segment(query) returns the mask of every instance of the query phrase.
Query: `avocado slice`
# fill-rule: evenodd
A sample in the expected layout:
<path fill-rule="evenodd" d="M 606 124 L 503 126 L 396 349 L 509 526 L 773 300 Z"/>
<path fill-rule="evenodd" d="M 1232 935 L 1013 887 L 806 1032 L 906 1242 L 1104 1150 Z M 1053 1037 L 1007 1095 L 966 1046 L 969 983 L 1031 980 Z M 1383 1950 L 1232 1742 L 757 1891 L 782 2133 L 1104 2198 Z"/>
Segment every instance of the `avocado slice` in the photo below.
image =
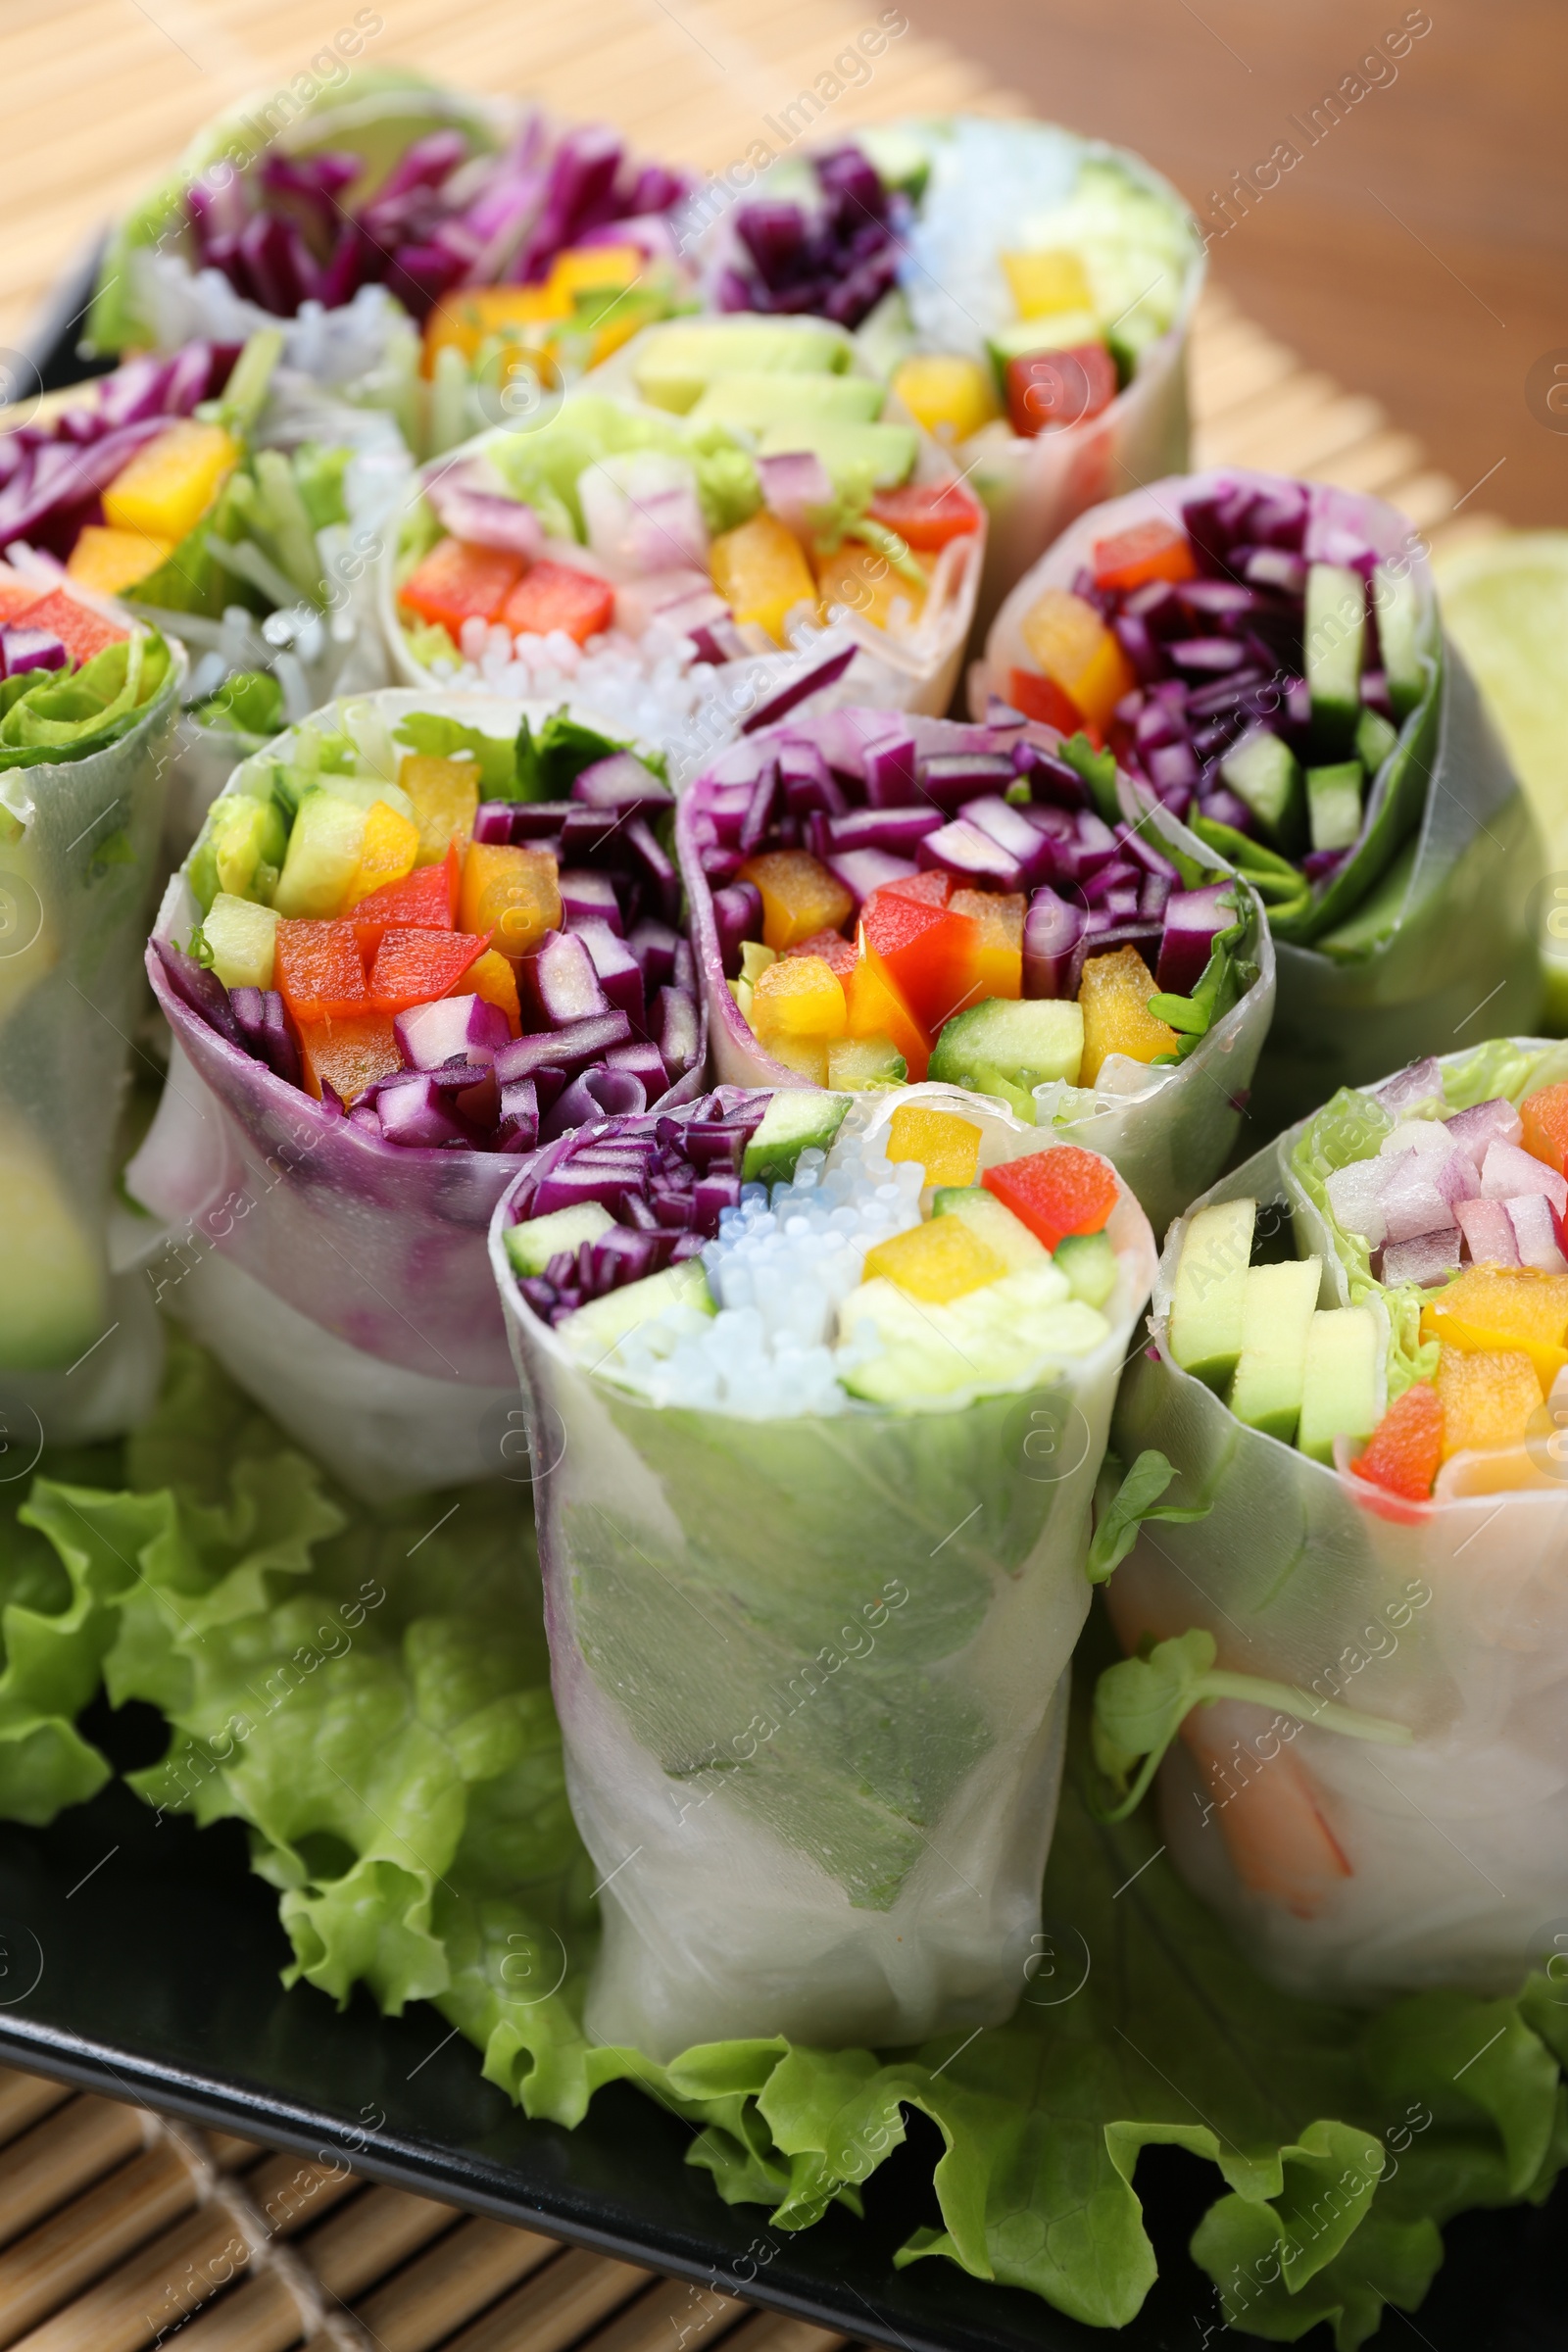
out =
<path fill-rule="evenodd" d="M 828 419 L 853 423 L 874 421 L 885 399 L 884 387 L 870 377 L 831 374 L 794 375 L 763 371 L 746 371 L 720 377 L 709 385 L 690 414 L 693 423 L 713 422 L 754 433 L 793 426 L 803 420 Z"/>
<path fill-rule="evenodd" d="M 1334 1438 L 1341 1434 L 1358 1444 L 1369 1438 L 1383 1412 L 1381 1355 L 1377 1318 L 1369 1306 L 1353 1306 L 1315 1311 L 1308 1331 L 1298 1440 L 1298 1449 L 1320 1462 L 1333 1462 Z"/>
<path fill-rule="evenodd" d="M 761 435 L 759 454 L 765 457 L 808 452 L 817 455 L 838 489 L 894 488 L 905 482 L 913 471 L 919 440 L 915 428 L 893 423 L 808 416 L 768 426 Z"/>
<path fill-rule="evenodd" d="M 1313 1257 L 1249 1267 L 1243 1291 L 1242 1347 L 1228 1400 L 1237 1419 L 1289 1445 L 1296 1439 L 1302 1401 L 1308 1337 L 1321 1286 L 1322 1259 Z"/>
<path fill-rule="evenodd" d="M 710 383 L 726 374 L 762 371 L 803 375 L 845 372 L 852 355 L 848 344 L 826 324 L 808 319 L 768 320 L 748 318 L 680 321 L 652 337 L 634 365 L 634 378 L 639 395 L 653 406 L 680 415 L 690 412 Z"/>
<path fill-rule="evenodd" d="M 1169 1349 L 1178 1366 L 1222 1395 L 1242 1353 L 1244 1298 L 1257 1210 L 1255 1200 L 1238 1200 L 1200 1208 L 1190 1219 L 1178 1263 L 1169 1319 Z"/>

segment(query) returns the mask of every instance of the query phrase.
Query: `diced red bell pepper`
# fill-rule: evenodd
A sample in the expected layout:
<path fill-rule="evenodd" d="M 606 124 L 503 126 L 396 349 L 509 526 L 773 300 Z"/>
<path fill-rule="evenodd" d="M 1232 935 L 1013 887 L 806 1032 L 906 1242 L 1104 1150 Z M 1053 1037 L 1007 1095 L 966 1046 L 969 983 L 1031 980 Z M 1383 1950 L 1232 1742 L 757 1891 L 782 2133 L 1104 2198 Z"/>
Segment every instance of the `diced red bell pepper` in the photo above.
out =
<path fill-rule="evenodd" d="M 612 583 L 567 565 L 542 560 L 531 567 L 511 594 L 501 614 L 502 623 L 514 632 L 545 636 L 561 628 L 579 645 L 610 627 L 613 612 L 614 593 Z"/>
<path fill-rule="evenodd" d="M 1520 1105 L 1523 1149 L 1558 1173 L 1568 1172 L 1568 1084 L 1559 1083 L 1527 1096 Z"/>
<path fill-rule="evenodd" d="M 861 930 L 866 956 L 903 1002 L 923 1033 L 934 1040 L 947 1019 L 977 1000 L 978 965 L 982 937 L 978 926 L 968 918 L 891 889 L 881 889 L 869 897 L 861 910 Z"/>
<path fill-rule="evenodd" d="M 357 903 L 351 915 L 362 953 L 368 963 L 373 960 L 384 931 L 393 926 L 453 930 L 462 872 L 462 856 L 456 843 L 452 844 L 443 862 L 416 868 L 404 879 L 383 886 Z"/>
<path fill-rule="evenodd" d="M 1385 1413 L 1360 1456 L 1350 1466 L 1356 1476 L 1407 1501 L 1428 1500 L 1443 1455 L 1445 1415 L 1442 1401 L 1431 1382 L 1419 1382 L 1407 1389 Z"/>
<path fill-rule="evenodd" d="M 1069 1234 L 1094 1234 L 1103 1229 L 1116 1203 L 1119 1188 L 1113 1171 L 1099 1155 L 1076 1147 L 1063 1146 L 994 1166 L 984 1172 L 981 1182 L 1052 1250 Z"/>
<path fill-rule="evenodd" d="M 1094 544 L 1093 568 L 1097 587 L 1127 592 L 1152 581 L 1162 580 L 1177 583 L 1194 579 L 1198 566 L 1186 530 L 1155 517 Z"/>
<path fill-rule="evenodd" d="M 130 631 L 106 619 L 66 591 L 57 589 L 24 608 L 24 625 L 50 631 L 60 639 L 75 663 L 83 664 L 106 647 L 128 638 Z"/>
<path fill-rule="evenodd" d="M 1115 364 L 1103 344 L 1091 343 L 1027 355 L 1009 360 L 1006 369 L 1006 402 L 1013 430 L 1022 437 L 1034 437 L 1048 430 L 1060 429 L 1097 417 L 1113 402 L 1119 388 Z"/>
<path fill-rule="evenodd" d="M 276 925 L 273 983 L 297 1027 L 370 1011 L 363 960 L 353 922 L 281 918 Z"/>
<path fill-rule="evenodd" d="M 0 624 L 8 624 L 19 619 L 22 613 L 42 601 L 38 584 L 24 578 L 0 565 Z"/>
<path fill-rule="evenodd" d="M 856 945 L 835 930 L 822 930 L 785 949 L 784 957 L 789 958 L 812 956 L 823 960 L 841 981 L 854 968 L 858 958 Z"/>
<path fill-rule="evenodd" d="M 1083 728 L 1083 717 L 1066 692 L 1055 681 L 1036 672 L 1013 668 L 1009 674 L 1007 701 L 1027 718 L 1053 726 L 1066 736 Z"/>
<path fill-rule="evenodd" d="M 910 483 L 876 493 L 869 507 L 870 518 L 899 534 L 911 550 L 938 551 L 956 538 L 973 534 L 980 528 L 984 512 L 979 503 L 959 482 L 950 481 L 937 484 Z"/>
<path fill-rule="evenodd" d="M 931 868 L 881 886 L 869 896 L 866 904 L 879 895 L 885 893 L 938 907 L 946 907 L 954 885 L 951 873 L 946 868 Z"/>
<path fill-rule="evenodd" d="M 369 973 L 368 991 L 371 1007 L 378 1012 L 394 1013 L 446 997 L 489 949 L 489 937 L 440 929 L 390 927 L 383 934 Z"/>
<path fill-rule="evenodd" d="M 475 616 L 489 623 L 499 617 L 522 570 L 521 558 L 504 551 L 471 545 L 451 537 L 439 541 L 399 590 L 399 602 L 426 621 L 445 627 L 456 641 L 465 620 Z"/>

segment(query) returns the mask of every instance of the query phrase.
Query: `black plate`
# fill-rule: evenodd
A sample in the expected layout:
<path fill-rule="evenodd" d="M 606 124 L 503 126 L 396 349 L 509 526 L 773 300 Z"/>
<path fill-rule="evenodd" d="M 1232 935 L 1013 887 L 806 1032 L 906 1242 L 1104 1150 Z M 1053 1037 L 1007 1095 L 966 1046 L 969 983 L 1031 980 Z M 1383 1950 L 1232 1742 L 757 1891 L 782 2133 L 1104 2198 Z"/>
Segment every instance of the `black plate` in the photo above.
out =
<path fill-rule="evenodd" d="M 307 2153 L 345 2158 L 366 2175 L 765 2303 L 907 2352 L 1198 2352 L 1222 2332 L 1214 2291 L 1185 2255 L 1186 2238 L 1219 2186 L 1213 2170 L 1174 2150 L 1146 2153 L 1138 2173 L 1161 2276 L 1139 2320 L 1118 2338 L 1068 2322 L 1031 2295 L 975 2281 L 942 2260 L 895 2271 L 891 2255 L 914 2227 L 937 2218 L 930 2180 L 936 2133 L 918 2118 L 910 2145 L 871 2179 L 863 2223 L 840 2209 L 802 2234 L 771 2230 L 762 2208 L 724 2206 L 706 2174 L 684 2165 L 689 2128 L 625 2084 L 602 2091 L 576 2132 L 527 2120 L 479 2076 L 477 2054 L 423 2003 L 389 2021 L 362 1994 L 341 2014 L 314 1987 L 281 1988 L 278 1973 L 289 1956 L 272 1890 L 249 1873 L 245 1833 L 234 1823 L 204 1831 L 153 1813 L 118 1782 L 45 1831 L 0 1827 L 0 2060 Z M 1568 2300 L 1560 2285 L 1568 2185 L 1543 2211 L 1468 2216 L 1448 2232 L 1449 2256 L 1431 2298 L 1412 2323 L 1393 2313 L 1380 2339 L 1450 2352 L 1553 2352 L 1568 2345 Z M 125 1764 L 127 1722 L 97 1708 L 83 1728 Z"/>

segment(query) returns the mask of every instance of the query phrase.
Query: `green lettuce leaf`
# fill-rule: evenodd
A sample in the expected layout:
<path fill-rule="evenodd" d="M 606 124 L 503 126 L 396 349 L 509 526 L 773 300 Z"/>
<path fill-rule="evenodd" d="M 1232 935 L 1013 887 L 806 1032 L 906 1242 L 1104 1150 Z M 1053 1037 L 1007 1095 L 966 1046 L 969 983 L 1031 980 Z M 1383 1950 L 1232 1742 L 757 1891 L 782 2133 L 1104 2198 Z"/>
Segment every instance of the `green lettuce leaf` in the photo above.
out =
<path fill-rule="evenodd" d="M 402 719 L 394 731 L 396 741 L 406 745 L 416 754 L 451 758 L 471 755 L 478 763 L 482 799 L 510 799 L 516 796 L 516 754 L 511 739 L 499 739 L 439 713 L 412 712 Z"/>
<path fill-rule="evenodd" d="M 1136 2180 L 1143 2149 L 1175 2145 L 1214 2168 L 1217 2194 L 1192 2240 L 1224 2323 L 1284 2342 L 1327 2322 L 1340 2352 L 1364 2344 L 1387 2306 L 1416 2310 L 1442 2259 L 1442 2225 L 1465 2208 L 1544 2199 L 1568 2154 L 1568 2005 L 1544 1976 L 1503 2001 L 1444 1990 L 1396 2000 L 1370 2016 L 1279 1993 L 1250 1970 L 1217 1921 L 1174 1875 L 1146 1813 L 1112 1825 L 1089 1801 L 1089 1688 L 1113 1648 L 1093 1624 L 1045 1895 L 1045 1918 L 1011 2022 L 901 2052 L 822 2051 L 762 2038 L 696 2047 L 667 2066 L 586 2039 L 581 2003 L 596 1937 L 593 1872 L 566 1803 L 530 1526 L 517 1489 L 472 1487 L 373 1511 L 350 1505 L 195 1348 L 174 1338 L 171 1378 L 154 1421 L 96 1471 L 51 1463 L 1 1550 L 7 1705 L 25 1682 L 38 1722 L 67 1732 L 101 1664 L 112 1697 L 149 1697 L 171 1721 L 169 1753 L 133 1781 L 151 1803 L 250 1825 L 256 1869 L 275 1886 L 299 1976 L 343 1999 L 363 1982 L 389 2012 L 424 1996 L 480 2051 L 483 2074 L 535 2116 L 573 2126 L 604 2082 L 627 2079 L 694 2127 L 688 2156 L 728 2202 L 762 2205 L 780 2230 L 809 2227 L 835 2202 L 858 2209 L 860 2187 L 924 2113 L 944 2143 L 933 2177 L 940 2226 L 913 2230 L 899 2261 L 952 2260 L 977 2278 L 1022 2287 L 1090 2325 L 1125 2326 L 1156 2276 Z M 1169 1674 L 1127 1660 L 1105 1727 L 1124 1769 L 1213 1672 L 1176 1644 Z M 96 1787 L 105 1767 L 56 1747 L 54 1802 Z M 0 1805 L 15 1811 L 17 1788 L 0 1760 Z"/>

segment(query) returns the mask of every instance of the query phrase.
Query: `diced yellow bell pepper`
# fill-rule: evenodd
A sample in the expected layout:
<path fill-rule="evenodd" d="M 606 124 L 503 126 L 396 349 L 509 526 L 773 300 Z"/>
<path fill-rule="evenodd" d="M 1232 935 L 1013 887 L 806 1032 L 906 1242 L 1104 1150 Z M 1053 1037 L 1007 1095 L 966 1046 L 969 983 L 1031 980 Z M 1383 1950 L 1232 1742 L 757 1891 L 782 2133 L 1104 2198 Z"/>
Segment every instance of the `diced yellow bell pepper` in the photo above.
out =
<path fill-rule="evenodd" d="M 409 754 L 400 760 L 398 783 L 411 799 L 419 838 L 416 864 L 421 866 L 442 861 L 455 838 L 462 845 L 470 839 L 478 806 L 478 770 L 472 760 L 454 760 L 438 755 Z"/>
<path fill-rule="evenodd" d="M 964 1220 L 956 1216 L 934 1219 L 879 1243 L 865 1254 L 862 1278 L 865 1282 L 884 1277 L 910 1296 L 931 1303 L 946 1303 L 1002 1278 L 1007 1272 L 1004 1263 Z"/>
<path fill-rule="evenodd" d="M 887 629 L 897 621 L 905 628 L 911 628 L 919 619 L 927 592 L 924 580 L 918 585 L 906 578 L 883 554 L 858 541 L 846 540 L 836 552 L 820 561 L 817 570 L 817 584 L 824 607 L 841 604 L 874 626 Z"/>
<path fill-rule="evenodd" d="M 638 245 L 607 245 L 570 247 L 558 254 L 551 268 L 548 283 L 552 290 L 568 298 L 581 289 L 630 286 L 649 269 L 648 258 Z"/>
<path fill-rule="evenodd" d="M 91 590 L 107 596 L 116 596 L 148 576 L 174 551 L 172 539 L 89 523 L 81 529 L 67 564 L 68 576 Z"/>
<path fill-rule="evenodd" d="M 483 287 L 458 290 L 445 296 L 430 313 L 424 332 L 420 369 L 427 378 L 433 375 L 437 357 L 444 348 L 455 348 L 470 364 L 487 338 L 514 329 L 559 322 L 570 314 L 570 296 L 548 285 Z"/>
<path fill-rule="evenodd" d="M 1420 1329 L 1423 1340 L 1441 1339 L 1446 1348 L 1465 1352 L 1523 1351 L 1533 1362 L 1543 1395 L 1548 1392 L 1558 1372 L 1568 1365 L 1568 1276 L 1547 1274 L 1532 1268 L 1472 1267 L 1423 1305 Z"/>
<path fill-rule="evenodd" d="M 764 944 L 778 956 L 797 943 L 814 938 L 824 930 L 839 930 L 854 908 L 854 897 L 827 866 L 805 851 L 764 852 L 748 859 L 740 868 L 738 879 L 754 884 L 762 898 Z"/>
<path fill-rule="evenodd" d="M 1080 256 L 1066 249 L 1049 249 L 1030 252 L 1003 253 L 1000 258 L 1021 321 L 1042 318 L 1062 312 L 1094 312 L 1094 299 Z"/>
<path fill-rule="evenodd" d="M 753 988 L 752 1024 L 760 1041 L 769 1045 L 776 1039 L 808 1039 L 825 1042 L 842 1036 L 846 1031 L 847 1013 L 843 985 L 824 958 L 813 956 L 779 958 L 760 975 Z"/>
<path fill-rule="evenodd" d="M 736 528 L 714 538 L 710 549 L 710 571 L 716 591 L 729 604 L 738 621 L 757 623 L 779 645 L 785 643 L 784 623 L 790 612 L 804 602 L 815 612 L 818 592 L 800 541 L 780 518 L 763 509 Z"/>
<path fill-rule="evenodd" d="M 494 948 L 510 958 L 518 958 L 537 947 L 547 931 L 560 926 L 562 911 L 557 864 L 550 852 L 519 845 L 469 843 L 465 858 L 455 928 L 467 934 L 491 936 Z"/>
<path fill-rule="evenodd" d="M 419 826 L 385 803 L 377 801 L 368 810 L 358 868 L 349 886 L 342 912 L 383 886 L 403 880 L 414 869 L 420 845 Z"/>
<path fill-rule="evenodd" d="M 1147 1064 L 1159 1054 L 1174 1053 L 1179 1042 L 1176 1031 L 1148 1012 L 1148 1001 L 1155 992 L 1154 978 L 1135 947 L 1128 945 L 1111 954 L 1088 958 L 1084 966 L 1078 1000 L 1084 1016 L 1084 1048 L 1079 1084 L 1088 1087 L 1096 1082 L 1104 1059 L 1113 1053 Z"/>
<path fill-rule="evenodd" d="M 892 378 L 892 389 L 919 425 L 936 439 L 950 446 L 961 443 L 1001 415 L 993 372 L 979 361 L 955 355 L 915 355 L 902 363 Z"/>
<path fill-rule="evenodd" d="M 1446 1346 L 1442 1349 L 1434 1384 L 1444 1409 L 1443 1459 L 1460 1451 L 1515 1446 L 1522 1441 L 1528 1424 L 1542 1409 L 1541 1386 L 1530 1354 L 1518 1349 L 1469 1351 Z"/>
<path fill-rule="evenodd" d="M 201 520 L 241 455 L 238 445 L 221 426 L 180 418 L 137 451 L 102 496 L 106 521 L 111 527 L 177 543 Z"/>
<path fill-rule="evenodd" d="M 982 933 L 982 946 L 970 965 L 975 992 L 971 1002 L 978 1003 L 994 998 L 1018 999 L 1021 995 L 1022 937 L 1027 904 L 1024 894 L 992 893 L 960 889 L 954 892 L 949 902 L 949 911 L 978 922 Z"/>
<path fill-rule="evenodd" d="M 472 993 L 505 1012 L 514 1036 L 520 1034 L 520 1005 L 514 967 L 503 954 L 492 948 L 474 961 L 465 976 L 464 993 Z"/>
<path fill-rule="evenodd" d="M 922 1103 L 902 1103 L 890 1120 L 886 1152 L 890 1162 L 916 1161 L 923 1166 L 927 1185 L 967 1188 L 975 1183 L 982 1130 L 971 1121 Z"/>
<path fill-rule="evenodd" d="M 1118 702 L 1137 682 L 1117 640 L 1092 605 L 1069 591 L 1049 586 L 1024 615 L 1021 625 L 1025 645 L 1041 670 L 1068 695 L 1085 721 L 1102 734 Z"/>

